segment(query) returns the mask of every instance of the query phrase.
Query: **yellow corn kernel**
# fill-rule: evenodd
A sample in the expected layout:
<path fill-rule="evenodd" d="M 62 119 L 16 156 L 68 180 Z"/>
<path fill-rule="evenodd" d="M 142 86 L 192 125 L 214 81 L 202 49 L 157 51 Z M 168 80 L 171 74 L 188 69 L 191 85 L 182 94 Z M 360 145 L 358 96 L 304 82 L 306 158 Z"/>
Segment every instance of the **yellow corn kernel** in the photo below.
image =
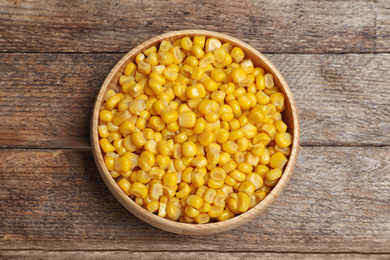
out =
<path fill-rule="evenodd" d="M 100 139 L 99 143 L 102 150 L 106 153 L 115 151 L 115 147 L 112 145 L 111 144 L 106 138 L 101 138 L 103 139 Z"/>
<path fill-rule="evenodd" d="M 145 145 L 147 141 L 147 140 L 144 136 L 144 135 L 141 131 L 137 131 L 133 133 L 132 132 L 131 139 L 132 143 L 138 147 L 141 147 Z"/>
<path fill-rule="evenodd" d="M 122 172 L 126 172 L 130 170 L 131 166 L 131 162 L 130 161 L 127 157 L 123 156 L 115 160 L 115 170 L 120 173 Z"/>
<path fill-rule="evenodd" d="M 188 136 L 183 133 L 181 133 L 177 134 L 174 138 L 174 141 L 177 143 L 181 144 L 185 142 L 188 138 Z"/>
<path fill-rule="evenodd" d="M 161 51 L 169 51 L 172 47 L 173 49 L 173 46 L 171 42 L 172 41 L 166 40 L 162 40 L 161 44 L 160 42 L 159 51 L 158 49 L 159 53 Z"/>
<path fill-rule="evenodd" d="M 243 137 L 244 137 L 244 130 L 240 129 L 236 129 L 238 130 L 231 131 L 229 134 L 229 140 L 235 141 Z"/>
<path fill-rule="evenodd" d="M 134 182 L 131 186 L 129 190 L 129 192 L 130 194 L 143 199 L 144 198 L 147 196 L 148 192 L 148 188 L 143 184 L 139 182 Z"/>
<path fill-rule="evenodd" d="M 234 154 L 238 150 L 238 146 L 234 141 L 230 140 L 226 142 L 222 145 L 223 152 L 224 151 L 230 154 Z"/>
<path fill-rule="evenodd" d="M 240 192 L 244 192 L 249 196 L 253 194 L 256 188 L 256 187 L 252 182 L 248 181 L 243 181 L 240 186 L 238 190 Z"/>
<path fill-rule="evenodd" d="M 226 78 L 226 74 L 221 70 L 216 70 L 216 69 L 211 71 L 210 76 L 214 81 L 218 82 L 222 82 Z"/>
<path fill-rule="evenodd" d="M 198 59 L 194 56 L 189 56 L 185 59 L 187 60 L 185 61 L 187 65 L 190 65 L 188 66 L 195 68 L 193 67 L 197 67 L 199 63 L 198 64 Z"/>
<path fill-rule="evenodd" d="M 158 82 L 159 83 L 162 85 L 163 85 L 167 82 L 166 81 L 165 77 L 161 74 L 157 72 L 151 72 L 149 76 L 149 80 L 152 79 L 156 79 Z"/>
<path fill-rule="evenodd" d="M 238 150 L 235 154 L 234 152 L 233 158 L 235 162 L 239 164 L 239 163 L 243 163 L 245 160 L 245 154 L 239 151 Z"/>
<path fill-rule="evenodd" d="M 132 89 L 132 87 L 136 84 L 135 80 L 131 79 L 126 81 L 121 84 L 123 93 L 125 93 L 129 94 L 131 89 Z M 142 87 L 141 85 L 141 89 L 142 91 Z"/>
<path fill-rule="evenodd" d="M 201 36 L 197 35 L 198 36 L 194 36 L 193 41 L 194 46 L 196 45 L 200 47 L 202 49 L 204 48 L 206 40 L 205 36 Z"/>
<path fill-rule="evenodd" d="M 215 48 L 213 52 L 215 57 L 215 60 L 219 62 L 223 62 L 225 60 L 227 53 L 225 49 L 221 48 Z"/>
<path fill-rule="evenodd" d="M 181 47 L 186 50 L 189 51 L 192 49 L 193 45 L 193 44 L 190 38 L 188 37 L 183 37 L 181 40 Z"/>
<path fill-rule="evenodd" d="M 213 203 L 214 199 L 217 194 L 217 191 L 213 188 L 208 188 L 205 186 L 206 187 L 206 191 L 204 192 L 202 197 L 203 197 L 204 202 L 211 204 Z"/>
<path fill-rule="evenodd" d="M 237 170 L 238 170 L 246 174 L 248 174 L 252 172 L 253 168 L 250 164 L 244 163 L 239 163 L 237 166 Z"/>
<path fill-rule="evenodd" d="M 274 123 L 274 127 L 275 126 L 278 133 L 285 133 L 287 130 L 287 124 L 285 123 L 281 120 L 277 121 Z"/>
<path fill-rule="evenodd" d="M 212 149 L 208 149 L 207 154 L 207 158 L 208 162 L 212 165 L 215 165 L 219 163 L 220 159 L 220 152 L 221 148 L 219 146 L 219 149 Z M 214 144 L 210 144 L 209 148 L 213 145 Z"/>
<path fill-rule="evenodd" d="M 176 191 L 176 197 L 180 199 L 185 197 L 189 195 L 191 190 L 190 185 L 189 187 L 188 183 L 183 182 L 179 184 L 179 189 L 177 193 Z"/>
<path fill-rule="evenodd" d="M 257 144 L 261 143 L 265 146 L 269 144 L 271 140 L 271 139 L 267 134 L 263 133 L 258 133 L 254 138 L 253 136 L 253 141 L 252 139 L 253 144 Z"/>
<path fill-rule="evenodd" d="M 268 149 L 265 149 L 263 153 L 260 158 L 260 163 L 263 165 L 267 165 L 269 163 L 270 159 L 270 155 Z"/>
<path fill-rule="evenodd" d="M 147 210 L 152 213 L 154 213 L 158 211 L 159 207 L 159 202 L 157 201 L 152 201 L 146 205 Z"/>
<path fill-rule="evenodd" d="M 193 129 L 194 133 L 197 134 L 201 134 L 204 130 L 206 126 L 207 123 L 204 118 L 198 118 L 196 123 Z"/>
<path fill-rule="evenodd" d="M 104 138 L 109 136 L 109 132 L 106 125 L 99 125 L 98 129 L 99 135 L 100 137 Z"/>
<path fill-rule="evenodd" d="M 199 59 L 199 67 L 201 67 L 205 70 L 207 66 L 212 64 L 215 60 L 215 58 L 213 54 L 211 53 L 206 53 L 203 57 Z"/>
<path fill-rule="evenodd" d="M 113 171 L 115 168 L 115 159 L 113 157 L 106 155 L 105 154 L 104 159 L 107 169 L 110 171 Z"/>
<path fill-rule="evenodd" d="M 222 187 L 223 187 L 224 183 L 224 181 L 220 181 L 214 180 L 211 178 L 210 177 L 207 181 L 207 183 L 208 187 L 216 189 L 218 189 Z"/>
<path fill-rule="evenodd" d="M 165 173 L 163 177 L 163 181 L 164 185 L 170 187 L 174 187 L 176 185 L 177 181 L 177 176 L 176 174 L 171 172 L 166 172 L 168 173 Z"/>
<path fill-rule="evenodd" d="M 191 157 L 195 156 L 197 153 L 197 149 L 196 144 L 190 141 L 186 141 L 182 146 L 182 152 L 184 156 Z"/>
<path fill-rule="evenodd" d="M 217 113 L 211 112 L 209 114 L 208 112 L 205 116 L 206 121 L 209 123 L 216 123 L 218 120 L 219 119 L 219 115 Z"/>
<path fill-rule="evenodd" d="M 157 51 L 157 47 L 155 46 L 153 46 L 143 51 L 144 55 L 148 56 L 149 55 L 152 53 L 156 53 Z"/>
<path fill-rule="evenodd" d="M 168 51 L 159 51 L 158 54 L 158 60 L 161 65 L 170 65 L 174 63 L 174 58 L 175 60 L 174 54 Z"/>
<path fill-rule="evenodd" d="M 285 98 L 283 94 L 284 93 L 278 92 L 271 94 L 270 99 L 271 99 L 271 103 L 276 106 L 276 111 L 281 112 L 285 109 Z"/>
<path fill-rule="evenodd" d="M 166 211 L 167 203 L 164 203 L 160 202 L 159 205 L 158 213 L 157 215 L 161 217 L 165 218 L 167 214 L 166 215 Z"/>
<path fill-rule="evenodd" d="M 149 122 L 147 126 L 157 132 L 162 131 L 164 129 L 165 125 L 164 121 L 159 117 L 157 116 L 152 116 L 149 120 Z"/>
<path fill-rule="evenodd" d="M 268 135 L 268 136 L 273 137 L 276 133 L 276 129 L 274 125 L 268 123 L 264 123 L 261 127 L 260 130 Z"/>
<path fill-rule="evenodd" d="M 230 55 L 231 55 L 234 62 L 239 63 L 244 59 L 245 55 L 242 49 L 238 47 L 234 47 L 231 51 Z"/>
<path fill-rule="evenodd" d="M 181 210 L 178 205 L 177 205 L 173 202 L 169 202 L 167 205 L 166 209 L 166 213 L 167 215 L 170 219 L 175 221 L 176 220 L 180 217 L 181 213 Z"/>
<path fill-rule="evenodd" d="M 271 156 L 270 161 L 270 166 L 273 168 L 278 168 L 283 169 L 286 164 L 287 164 L 288 160 L 286 156 L 282 153 L 280 152 L 276 152 Z"/>
<path fill-rule="evenodd" d="M 219 190 L 221 189 L 217 190 L 217 194 L 214 196 L 213 203 L 215 206 L 219 206 L 224 207 L 225 205 L 225 201 L 226 197 L 225 193 L 221 190 Z"/>
<path fill-rule="evenodd" d="M 226 163 L 223 167 L 224 170 L 228 173 L 236 169 L 237 167 L 237 163 L 235 161 L 231 160 L 230 161 Z"/>
<path fill-rule="evenodd" d="M 136 122 L 135 125 L 139 130 L 141 130 L 145 129 L 146 125 L 146 119 L 144 118 L 138 117 Z"/>
<path fill-rule="evenodd" d="M 251 103 L 252 103 L 251 99 L 246 96 L 247 95 L 242 95 L 237 98 L 237 100 L 241 108 L 241 110 L 247 110 L 251 107 Z"/>
<path fill-rule="evenodd" d="M 231 107 L 234 114 L 236 115 L 240 113 L 241 112 L 241 108 L 240 105 L 237 100 L 233 99 L 234 100 L 230 100 L 228 103 Z"/>
<path fill-rule="evenodd" d="M 291 145 L 292 141 L 292 135 L 290 133 L 286 132 L 284 133 L 277 133 L 275 136 L 275 141 L 278 146 L 282 148 L 285 148 Z"/>
<path fill-rule="evenodd" d="M 211 218 L 217 218 L 223 213 L 224 209 L 223 207 L 219 206 L 212 205 L 208 213 L 208 214 L 210 217 Z"/>
<path fill-rule="evenodd" d="M 130 98 L 126 98 L 124 99 L 120 102 L 119 103 L 117 107 L 119 111 L 124 111 L 129 109 L 129 106 L 132 101 L 132 99 Z M 138 82 L 137 85 L 139 85 Z"/>
<path fill-rule="evenodd" d="M 152 66 L 157 66 L 158 64 L 158 57 L 157 53 L 150 53 L 145 60 L 145 62 Z M 140 68 L 140 65 L 139 66 Z"/>
<path fill-rule="evenodd" d="M 246 177 L 245 173 L 241 172 L 237 170 L 234 170 L 230 172 L 229 175 L 234 179 L 239 182 L 241 182 L 245 180 L 246 178 Z"/>
<path fill-rule="evenodd" d="M 129 181 L 123 178 L 124 179 L 122 179 L 118 181 L 118 185 L 125 193 L 125 194 L 129 196 L 131 193 L 130 194 L 130 189 L 131 185 Z"/>
<path fill-rule="evenodd" d="M 265 72 L 264 68 L 260 67 L 255 67 L 252 73 L 256 78 L 258 75 L 264 75 L 265 73 Z"/>
<path fill-rule="evenodd" d="M 113 115 L 110 111 L 106 110 L 102 110 L 99 115 L 100 120 L 105 121 L 103 122 L 108 122 L 112 120 L 113 119 Z"/>
<path fill-rule="evenodd" d="M 243 152 L 247 150 L 249 146 L 249 140 L 247 138 L 243 137 L 242 137 L 238 139 L 237 142 L 238 147 L 238 151 Z"/>
<path fill-rule="evenodd" d="M 196 116 L 194 112 L 190 111 L 186 112 L 184 112 L 179 114 L 178 116 L 179 126 L 182 127 L 186 127 L 191 128 L 195 126 L 196 122 Z"/>
<path fill-rule="evenodd" d="M 210 178 L 212 178 L 214 180 L 221 181 L 225 180 L 226 176 L 226 173 L 224 169 L 219 167 L 215 167 L 217 168 L 213 168 L 210 172 Z"/>
<path fill-rule="evenodd" d="M 198 188 L 203 186 L 204 182 L 204 180 L 202 172 L 195 170 L 197 171 L 193 171 L 191 175 L 191 184 L 196 187 Z M 196 159 L 192 160 L 192 163 L 194 160 Z"/>
<path fill-rule="evenodd" d="M 135 61 L 138 65 L 138 63 L 145 60 L 145 55 L 142 53 L 140 53 L 136 56 Z"/>
<path fill-rule="evenodd" d="M 204 52 L 202 48 L 198 45 L 196 45 L 194 44 L 192 48 L 191 53 L 198 59 L 202 58 L 204 54 Z"/>
<path fill-rule="evenodd" d="M 266 73 L 264 76 L 264 83 L 266 88 L 270 88 L 269 89 L 274 87 L 273 75 L 269 73 Z"/>
<path fill-rule="evenodd" d="M 107 137 L 107 141 L 108 140 L 111 142 L 115 140 L 117 140 L 121 138 L 122 137 L 120 133 L 118 132 L 110 132 L 109 137 Z"/>
<path fill-rule="evenodd" d="M 189 217 L 193 218 L 200 214 L 199 210 L 198 210 L 193 207 L 189 205 L 186 205 L 185 208 L 185 214 Z"/>
<path fill-rule="evenodd" d="M 266 174 L 269 170 L 269 168 L 265 165 L 259 165 L 256 167 L 254 172 L 260 175 L 262 179 L 265 179 L 266 175 Z"/>
<path fill-rule="evenodd" d="M 113 124 L 118 126 L 124 122 L 125 121 L 130 120 L 130 119 L 132 116 L 128 109 L 124 111 L 118 112 L 113 116 L 112 121 Z"/>
<path fill-rule="evenodd" d="M 264 153 L 265 147 L 263 143 L 258 143 L 260 144 L 255 144 L 252 150 L 252 152 L 254 155 L 259 157 Z"/>
<path fill-rule="evenodd" d="M 240 212 L 237 210 L 238 206 L 238 199 L 234 197 L 231 197 L 228 201 L 228 206 L 231 211 L 235 214 L 239 214 Z"/>
<path fill-rule="evenodd" d="M 136 99 L 138 100 L 134 100 L 129 104 L 129 108 L 130 112 L 134 115 L 138 115 L 147 108 L 146 107 L 145 101 L 141 99 Z"/>
<path fill-rule="evenodd" d="M 220 155 L 218 164 L 223 167 L 229 160 L 230 162 L 230 154 L 226 152 L 222 153 Z"/>
<path fill-rule="evenodd" d="M 138 64 L 138 71 L 143 74 L 145 75 L 149 75 L 151 72 L 151 64 L 148 63 L 144 61 L 140 61 Z"/>
<path fill-rule="evenodd" d="M 245 192 L 239 191 L 237 194 L 237 211 L 241 213 L 246 212 L 249 208 L 249 196 Z"/>
<path fill-rule="evenodd" d="M 136 64 L 132 63 L 130 63 L 125 67 L 124 72 L 124 74 L 127 76 L 133 75 L 137 68 Z"/>
<path fill-rule="evenodd" d="M 136 178 L 138 182 L 145 184 L 147 184 L 151 179 L 151 178 L 148 172 L 144 170 L 141 168 L 143 170 L 138 170 L 136 174 Z M 149 168 L 148 171 L 150 170 Z M 140 157 L 139 158 L 140 160 Z"/>
<path fill-rule="evenodd" d="M 271 182 L 279 179 L 282 175 L 282 170 L 280 168 L 276 168 L 271 170 L 266 174 L 266 180 L 271 181 Z"/>
<path fill-rule="evenodd" d="M 292 155 L 291 154 L 291 149 L 290 147 L 282 148 L 277 145 L 275 145 L 275 150 L 276 152 L 280 152 L 286 156 Z"/>
<path fill-rule="evenodd" d="M 233 82 L 238 83 L 239 83 L 245 79 L 246 77 L 246 73 L 244 69 L 243 71 L 243 69 L 239 67 L 240 68 L 236 68 L 231 71 L 230 76 L 233 81 Z"/>
<path fill-rule="evenodd" d="M 255 205 L 262 201 L 266 196 L 268 194 L 264 191 L 257 191 L 251 196 L 254 196 L 255 201 Z"/>
<path fill-rule="evenodd" d="M 159 153 L 156 157 L 156 164 L 162 169 L 166 169 L 168 166 L 170 162 L 170 160 L 169 156 L 160 154 Z"/>
<path fill-rule="evenodd" d="M 188 206 L 189 205 L 193 207 L 194 208 L 199 210 L 202 206 L 203 205 L 203 201 L 202 197 L 195 195 L 191 195 L 187 198 L 186 202 Z"/>
<path fill-rule="evenodd" d="M 199 210 L 201 213 L 206 213 L 207 215 L 208 217 L 208 214 L 207 214 L 210 210 L 211 208 L 211 204 L 209 203 L 204 202 L 203 205 Z"/>
<path fill-rule="evenodd" d="M 226 184 L 232 187 L 235 185 L 236 185 L 237 181 L 229 175 L 226 175 L 226 177 L 224 181 L 225 183 Z"/>
<path fill-rule="evenodd" d="M 214 133 L 207 129 L 205 129 L 202 133 L 198 135 L 198 139 L 200 144 L 205 147 L 211 144 L 214 140 Z"/>
<path fill-rule="evenodd" d="M 160 113 L 161 117 L 164 122 L 168 124 L 169 123 L 175 122 L 178 118 L 178 114 L 177 111 L 172 108 L 166 108 L 168 109 L 163 109 Z"/>

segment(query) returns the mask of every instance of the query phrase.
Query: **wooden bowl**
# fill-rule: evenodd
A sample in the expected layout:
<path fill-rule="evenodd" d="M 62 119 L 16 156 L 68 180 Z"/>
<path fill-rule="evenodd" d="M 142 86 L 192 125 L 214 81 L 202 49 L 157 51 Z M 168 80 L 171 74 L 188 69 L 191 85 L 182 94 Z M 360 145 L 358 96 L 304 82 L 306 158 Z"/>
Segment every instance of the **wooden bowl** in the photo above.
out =
<path fill-rule="evenodd" d="M 180 234 L 195 235 L 205 235 L 223 232 L 236 228 L 254 219 L 270 206 L 282 192 L 290 178 L 296 161 L 299 147 L 299 123 L 296 105 L 291 91 L 286 82 L 280 73 L 272 63 L 258 51 L 249 45 L 241 41 L 229 36 L 211 31 L 197 30 L 185 30 L 166 33 L 153 38 L 139 45 L 126 54 L 114 67 L 109 74 L 103 84 L 98 94 L 93 110 L 91 122 L 91 141 L 94 158 L 102 178 L 109 189 L 121 204 L 133 214 L 142 220 L 154 226 L 167 231 Z M 112 89 L 118 91 L 119 87 L 118 81 L 128 63 L 134 60 L 136 55 L 142 51 L 153 46 L 157 46 L 164 39 L 168 39 L 172 41 L 187 36 L 191 37 L 196 35 L 203 35 L 207 38 L 212 37 L 219 39 L 222 42 L 228 42 L 243 49 L 247 58 L 251 59 L 255 66 L 261 66 L 268 72 L 273 74 L 275 83 L 286 96 L 287 105 L 285 111 L 282 112 L 283 120 L 288 124 L 288 132 L 292 134 L 293 138 L 291 154 L 287 165 L 281 178 L 278 183 L 266 197 L 257 205 L 246 212 L 226 221 L 203 224 L 195 224 L 175 222 L 158 216 L 149 212 L 145 209 L 138 205 L 122 191 L 111 176 L 105 165 L 102 152 L 99 143 L 98 129 L 100 109 L 104 101 L 103 97 L 107 91 Z"/>

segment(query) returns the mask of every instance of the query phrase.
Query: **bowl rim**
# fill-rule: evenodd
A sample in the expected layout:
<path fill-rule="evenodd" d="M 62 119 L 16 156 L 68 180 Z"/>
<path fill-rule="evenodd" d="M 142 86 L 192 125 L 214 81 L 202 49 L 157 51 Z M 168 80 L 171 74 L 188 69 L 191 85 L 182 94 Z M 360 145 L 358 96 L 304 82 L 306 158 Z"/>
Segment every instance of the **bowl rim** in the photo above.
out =
<path fill-rule="evenodd" d="M 236 228 L 249 222 L 266 210 L 277 198 L 283 191 L 291 177 L 298 156 L 300 136 L 300 128 L 297 107 L 291 91 L 286 81 L 278 70 L 264 55 L 248 44 L 234 37 L 224 34 L 207 30 L 182 30 L 178 31 L 173 31 L 158 35 L 138 45 L 125 54 L 113 67 L 100 88 L 94 104 L 91 119 L 90 136 L 91 134 L 91 145 L 95 162 L 103 180 L 111 192 L 122 205 L 134 215 L 140 219 L 156 227 L 173 233 L 191 235 L 205 235 L 219 233 L 227 231 Z M 140 206 L 122 191 L 110 174 L 104 163 L 102 152 L 100 148 L 98 132 L 100 105 L 103 99 L 104 95 L 118 70 L 122 67 L 137 54 L 151 46 L 159 44 L 164 39 L 171 39 L 200 35 L 209 38 L 214 37 L 224 42 L 228 42 L 243 49 L 245 53 L 251 53 L 256 56 L 267 65 L 266 71 L 272 73 L 279 81 L 283 91 L 290 105 L 292 117 L 293 127 L 292 131 L 293 139 L 291 149 L 291 154 L 288 162 L 279 181 L 262 201 L 246 212 L 224 221 L 204 224 L 185 223 L 177 222 L 157 216 Z"/>

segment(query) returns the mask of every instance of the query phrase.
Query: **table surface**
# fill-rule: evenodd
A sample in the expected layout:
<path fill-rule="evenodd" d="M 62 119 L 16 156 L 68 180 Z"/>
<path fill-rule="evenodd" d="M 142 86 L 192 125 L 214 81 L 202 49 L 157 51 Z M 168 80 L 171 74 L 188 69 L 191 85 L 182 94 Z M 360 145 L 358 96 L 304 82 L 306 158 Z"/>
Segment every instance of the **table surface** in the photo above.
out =
<path fill-rule="evenodd" d="M 73 0 L 17 1 L 5 0 L 0 3 L 0 258 L 111 259 L 139 258 L 144 259 L 200 258 L 229 259 L 253 258 L 284 259 L 389 259 L 390 255 L 390 53 L 390 1 L 292 1 L 286 0 L 264 1 L 157 1 L 115 0 L 81 1 Z M 153 227 L 136 218 L 117 202 L 103 182 L 93 160 L 89 138 L 89 123 L 94 100 L 102 83 L 115 63 L 129 50 L 146 40 L 165 32 L 183 29 L 204 29 L 218 31 L 245 41 L 266 55 L 279 69 L 288 82 L 297 102 L 301 123 L 301 147 L 298 162 L 288 186 L 274 204 L 252 222 L 232 231 L 205 237 L 172 234 Z"/>

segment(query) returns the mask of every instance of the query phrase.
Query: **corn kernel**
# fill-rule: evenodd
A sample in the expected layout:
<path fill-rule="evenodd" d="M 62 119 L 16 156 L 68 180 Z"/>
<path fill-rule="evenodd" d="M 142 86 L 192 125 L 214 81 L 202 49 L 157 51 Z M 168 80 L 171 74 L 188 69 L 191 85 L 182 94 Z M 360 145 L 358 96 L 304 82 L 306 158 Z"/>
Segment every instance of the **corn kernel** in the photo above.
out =
<path fill-rule="evenodd" d="M 275 141 L 278 146 L 282 148 L 285 148 L 291 145 L 292 141 L 292 137 L 290 133 L 286 132 L 284 133 L 277 133 L 275 136 Z"/>

